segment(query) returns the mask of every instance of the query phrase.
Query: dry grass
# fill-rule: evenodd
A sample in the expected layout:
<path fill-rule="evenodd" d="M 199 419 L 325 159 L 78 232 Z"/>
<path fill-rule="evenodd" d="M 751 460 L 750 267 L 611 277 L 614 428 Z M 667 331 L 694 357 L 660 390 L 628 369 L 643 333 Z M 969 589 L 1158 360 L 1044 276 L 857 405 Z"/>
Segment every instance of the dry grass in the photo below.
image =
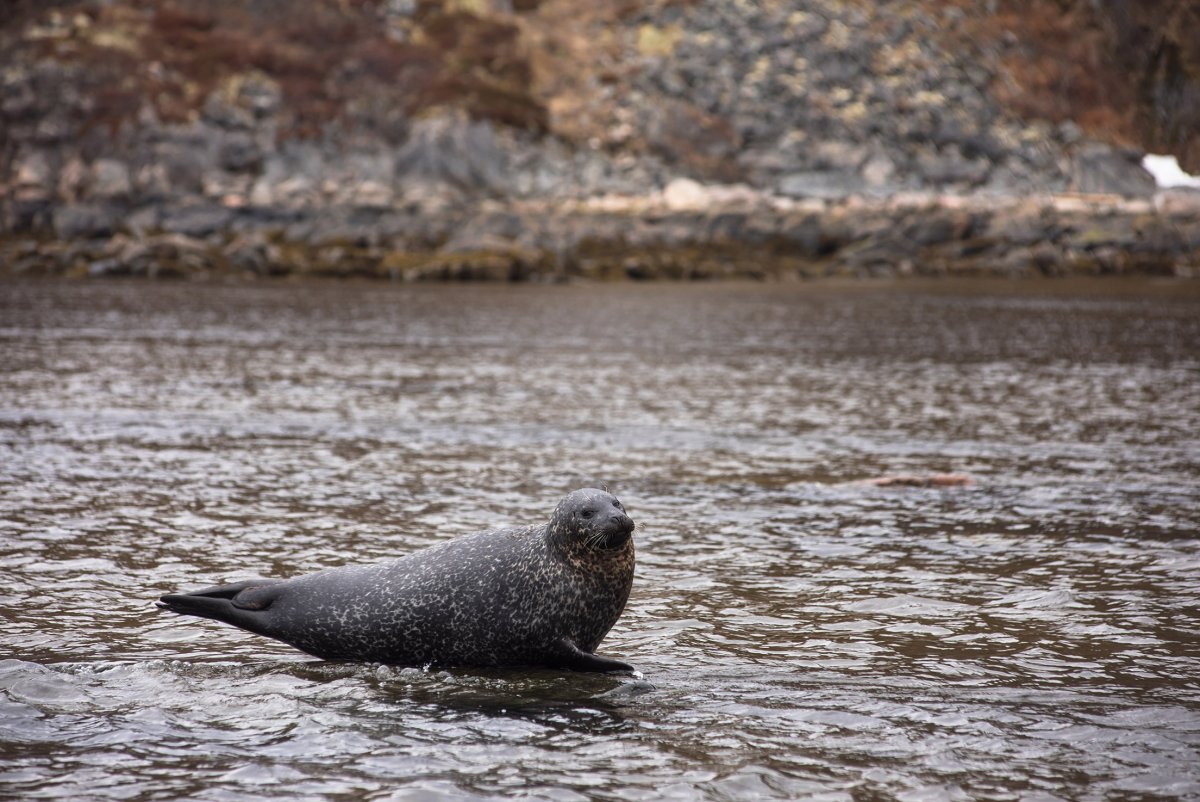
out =
<path fill-rule="evenodd" d="M 147 99 L 165 121 L 182 121 L 195 116 L 211 93 L 234 76 L 257 70 L 277 82 L 283 95 L 280 136 L 304 138 L 319 135 L 330 123 L 355 124 L 349 106 L 387 108 L 411 118 L 435 107 L 459 108 L 476 118 L 537 131 L 546 130 L 547 110 L 532 94 L 532 67 L 515 23 L 442 9 L 441 3 L 421 3 L 407 42 L 386 37 L 378 0 L 307 0 L 297 14 L 296 5 L 282 0 L 215 2 L 208 0 L 129 0 L 116 4 L 77 3 L 61 10 L 63 14 L 86 13 L 92 21 L 66 40 L 40 41 L 26 46 L 34 57 L 55 59 L 81 67 L 81 90 L 93 98 L 94 110 L 85 125 L 114 127 L 133 117 Z M 113 48 L 114 38 L 131 44 L 127 49 Z M 26 21 L 46 18 L 30 8 Z"/>
<path fill-rule="evenodd" d="M 926 4 L 936 13 L 951 5 L 965 11 L 959 35 L 1001 70 L 992 89 L 998 101 L 1026 120 L 1074 121 L 1088 136 L 1120 144 L 1130 144 L 1138 140 L 1137 112 L 1138 86 L 1127 65 L 1122 63 L 1110 29 L 1091 3 L 1068 0 L 998 0 L 990 5 L 995 13 L 986 13 L 987 4 L 970 0 L 929 0 Z"/>

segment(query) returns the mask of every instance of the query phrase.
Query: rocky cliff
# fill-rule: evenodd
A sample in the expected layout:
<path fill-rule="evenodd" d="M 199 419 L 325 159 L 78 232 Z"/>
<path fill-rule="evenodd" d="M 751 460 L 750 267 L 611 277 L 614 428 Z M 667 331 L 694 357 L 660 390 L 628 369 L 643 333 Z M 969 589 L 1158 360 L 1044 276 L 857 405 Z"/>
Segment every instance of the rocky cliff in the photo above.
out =
<path fill-rule="evenodd" d="M 4 267 L 89 274 L 214 271 L 385 275 L 410 278 L 593 275 L 707 275 L 1090 270 L 1187 273 L 1200 265 L 1196 202 L 1186 196 L 1154 202 L 1154 182 L 1138 163 L 1146 147 L 1174 152 L 1193 170 L 1200 155 L 1200 66 L 1192 31 L 1200 30 L 1195 3 L 957 0 L 737 2 L 729 0 L 462 0 L 437 3 L 408 0 L 19 0 L 0 30 L 0 226 Z"/>

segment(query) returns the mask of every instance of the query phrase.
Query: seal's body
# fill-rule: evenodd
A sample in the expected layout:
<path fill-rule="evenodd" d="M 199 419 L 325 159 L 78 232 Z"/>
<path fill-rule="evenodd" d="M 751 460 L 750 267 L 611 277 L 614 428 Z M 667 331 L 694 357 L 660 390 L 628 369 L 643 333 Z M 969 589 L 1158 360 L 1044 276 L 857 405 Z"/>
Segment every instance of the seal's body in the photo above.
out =
<path fill-rule="evenodd" d="M 287 580 L 255 580 L 162 597 L 160 606 L 171 611 L 215 619 L 285 642 L 323 659 L 379 662 L 396 665 L 495 666 L 548 666 L 591 671 L 630 671 L 628 664 L 592 653 L 619 617 L 630 592 L 634 567 L 633 524 L 616 498 L 604 491 L 584 488 L 563 498 L 548 524 L 475 533 L 385 563 L 331 569 Z"/>

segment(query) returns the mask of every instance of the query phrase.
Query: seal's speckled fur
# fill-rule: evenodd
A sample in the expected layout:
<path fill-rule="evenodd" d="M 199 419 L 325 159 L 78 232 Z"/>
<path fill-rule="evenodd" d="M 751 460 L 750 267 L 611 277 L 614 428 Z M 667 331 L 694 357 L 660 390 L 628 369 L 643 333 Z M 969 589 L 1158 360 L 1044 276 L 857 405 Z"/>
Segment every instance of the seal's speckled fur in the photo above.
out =
<path fill-rule="evenodd" d="M 581 489 L 563 497 L 547 524 L 472 534 L 378 565 L 335 568 L 288 580 L 256 580 L 161 597 L 161 606 L 174 612 L 216 619 L 284 642 L 324 659 L 370 661 L 397 665 L 524 666 L 539 665 L 598 671 L 631 670 L 625 663 L 591 654 L 620 615 L 629 596 L 634 568 L 633 523 L 615 497 L 603 490 Z"/>

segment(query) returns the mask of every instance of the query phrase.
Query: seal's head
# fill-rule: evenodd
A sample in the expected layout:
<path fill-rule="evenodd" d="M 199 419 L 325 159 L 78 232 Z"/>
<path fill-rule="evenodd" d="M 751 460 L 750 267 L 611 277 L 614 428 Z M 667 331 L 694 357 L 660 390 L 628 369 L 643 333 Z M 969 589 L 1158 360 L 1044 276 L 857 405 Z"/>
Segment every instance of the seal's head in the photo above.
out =
<path fill-rule="evenodd" d="M 620 550 L 630 539 L 635 526 L 618 499 L 607 491 L 591 488 L 586 488 L 574 491 L 563 498 L 555 509 L 549 524 L 550 535 L 555 541 L 572 551 L 582 550 L 603 552 Z"/>

